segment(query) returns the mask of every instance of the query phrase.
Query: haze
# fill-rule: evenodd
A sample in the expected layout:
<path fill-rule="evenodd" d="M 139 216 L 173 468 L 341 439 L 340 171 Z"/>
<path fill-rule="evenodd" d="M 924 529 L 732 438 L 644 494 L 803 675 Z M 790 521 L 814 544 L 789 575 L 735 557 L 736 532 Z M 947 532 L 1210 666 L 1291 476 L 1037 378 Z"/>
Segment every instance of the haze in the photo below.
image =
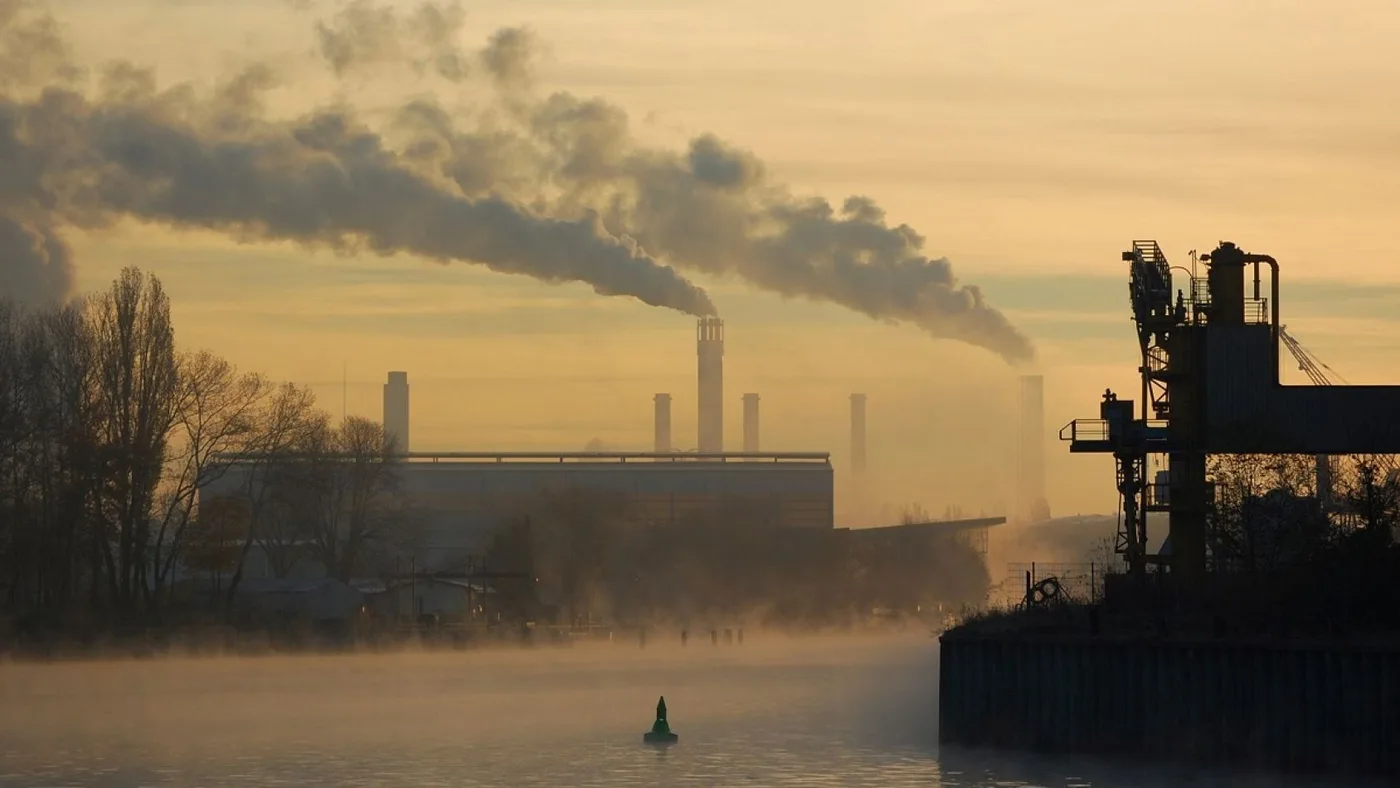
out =
<path fill-rule="evenodd" d="M 926 237 L 925 254 L 944 258 L 1034 342 L 1046 380 L 1046 425 L 1053 430 L 1075 417 L 1092 417 L 1105 387 L 1136 397 L 1136 353 L 1119 254 L 1135 238 L 1156 238 L 1176 264 L 1226 238 L 1283 262 L 1283 322 L 1351 383 L 1400 381 L 1392 304 L 1400 291 L 1390 208 L 1400 193 L 1400 111 L 1391 99 L 1400 62 L 1389 54 L 1400 29 L 1400 11 L 1387 2 L 1352 2 L 1343 11 L 1313 2 L 1216 4 L 1089 1 L 1055 5 L 987 0 L 830 2 L 480 2 L 469 4 L 463 45 L 478 48 L 501 26 L 526 24 L 546 47 L 537 77 L 542 87 L 601 97 L 626 109 L 638 139 L 674 150 L 705 131 L 754 154 L 798 195 L 866 195 Z M 311 252 L 282 243 L 238 244 L 219 235 L 125 222 L 104 232 L 70 232 L 81 291 L 102 289 L 124 265 L 137 264 L 161 277 L 170 291 L 180 346 L 208 348 L 246 369 L 313 385 L 323 404 L 338 412 L 345 366 L 347 411 L 378 418 L 384 371 L 408 369 L 413 387 L 414 450 L 573 450 L 596 438 L 609 447 L 642 449 L 650 445 L 650 395 L 672 391 L 678 445 L 695 435 L 693 319 L 626 299 L 600 298 L 588 285 L 547 285 L 467 265 Z M 883 501 L 1003 513 L 1010 505 L 1016 372 L 991 351 L 867 318 L 838 306 L 780 297 L 734 279 L 684 272 L 711 295 L 726 320 L 726 439 L 737 444 L 741 392 L 762 394 L 764 449 L 831 450 L 839 474 L 847 466 L 846 394 L 869 393 L 870 464 Z M 130 58 L 158 66 L 161 83 L 211 80 L 239 65 L 266 60 L 293 77 L 269 98 L 272 112 L 292 114 L 352 91 L 358 106 L 387 106 L 436 91 L 448 107 L 469 99 L 448 83 L 395 72 L 334 84 L 314 55 L 314 23 L 336 5 L 249 0 L 236 4 L 76 0 L 52 6 L 83 60 Z M 1052 442 L 1047 477 L 1054 513 L 1114 511 L 1110 458 L 1072 458 Z"/>
<path fill-rule="evenodd" d="M 714 785 L 718 784 L 882 786 L 929 785 L 992 786 L 1320 786 L 1329 782 L 1203 770 L 1196 767 L 936 748 L 937 643 L 911 632 L 905 636 L 807 637 L 754 636 L 740 649 L 655 642 L 644 650 L 623 642 L 556 649 L 286 657 L 179 659 L 6 666 L 0 673 L 0 726 L 7 757 L 0 782 L 104 786 L 168 784 L 233 785 Z M 685 745 L 660 751 L 635 745 L 660 692 Z"/>

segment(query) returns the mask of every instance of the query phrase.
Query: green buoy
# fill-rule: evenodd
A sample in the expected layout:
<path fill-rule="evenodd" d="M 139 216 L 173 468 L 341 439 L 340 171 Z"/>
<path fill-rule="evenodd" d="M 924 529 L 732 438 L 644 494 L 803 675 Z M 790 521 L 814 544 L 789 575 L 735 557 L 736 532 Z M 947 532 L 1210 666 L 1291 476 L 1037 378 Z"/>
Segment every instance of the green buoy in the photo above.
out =
<path fill-rule="evenodd" d="M 661 696 L 656 707 L 656 718 L 651 731 L 644 733 L 643 739 L 644 743 L 655 744 L 666 744 L 678 742 L 679 736 L 671 731 L 667 719 L 667 711 L 664 696 Z"/>

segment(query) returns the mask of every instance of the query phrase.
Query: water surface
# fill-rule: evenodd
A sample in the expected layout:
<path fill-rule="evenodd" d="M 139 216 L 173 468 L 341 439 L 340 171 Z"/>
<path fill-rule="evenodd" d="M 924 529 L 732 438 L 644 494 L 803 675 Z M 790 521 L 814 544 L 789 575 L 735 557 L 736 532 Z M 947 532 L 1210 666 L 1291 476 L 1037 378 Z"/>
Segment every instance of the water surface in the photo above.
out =
<path fill-rule="evenodd" d="M 1042 758 L 938 748 L 936 727 L 937 643 L 929 638 L 750 638 L 742 645 L 615 644 L 518 650 L 291 657 L 178 659 L 41 665 L 0 665 L 0 784 L 30 786 L 611 786 L 676 785 L 827 786 L 1116 786 L 1324 784 L 1074 758 Z M 665 694 L 679 745 L 657 749 L 639 743 L 660 694 Z"/>

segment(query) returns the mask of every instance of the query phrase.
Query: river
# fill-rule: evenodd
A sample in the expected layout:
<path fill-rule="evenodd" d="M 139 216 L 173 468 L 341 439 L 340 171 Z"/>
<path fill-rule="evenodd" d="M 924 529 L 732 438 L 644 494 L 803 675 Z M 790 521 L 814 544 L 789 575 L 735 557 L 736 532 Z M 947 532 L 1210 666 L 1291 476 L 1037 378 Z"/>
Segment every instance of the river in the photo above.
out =
<path fill-rule="evenodd" d="M 745 645 L 614 644 L 516 650 L 244 658 L 197 658 L 0 666 L 0 784 L 22 786 L 652 786 L 1029 786 L 1308 785 L 1317 783 L 1075 759 L 942 749 L 936 745 L 937 644 L 928 637 L 768 638 L 751 634 Z M 639 742 L 663 693 L 680 743 L 665 749 Z"/>

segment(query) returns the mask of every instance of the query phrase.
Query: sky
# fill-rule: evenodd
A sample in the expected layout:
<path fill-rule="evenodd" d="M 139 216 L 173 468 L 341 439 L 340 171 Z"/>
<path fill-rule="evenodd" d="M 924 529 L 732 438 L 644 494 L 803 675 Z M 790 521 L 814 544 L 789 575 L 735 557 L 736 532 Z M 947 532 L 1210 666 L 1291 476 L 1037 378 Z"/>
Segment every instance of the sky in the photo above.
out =
<path fill-rule="evenodd" d="M 864 194 L 925 237 L 925 253 L 945 259 L 1034 342 L 1045 383 L 1049 501 L 1055 515 L 1115 511 L 1111 459 L 1070 455 L 1055 433 L 1073 418 L 1094 418 L 1104 388 L 1135 396 L 1137 353 L 1120 253 L 1136 239 L 1157 239 L 1175 265 L 1228 239 L 1282 262 L 1282 318 L 1294 335 L 1352 384 L 1400 381 L 1396 310 L 1400 281 L 1393 217 L 1400 191 L 1400 106 L 1393 99 L 1400 61 L 1389 54 L 1400 31 L 1400 8 L 1389 2 L 1204 2 L 968 0 L 649 1 L 479 0 L 465 4 L 464 46 L 479 47 L 501 26 L 527 26 L 544 46 L 536 77 L 541 88 L 604 98 L 628 111 L 633 134 L 649 145 L 678 150 L 706 132 L 761 158 L 770 179 L 836 203 Z M 103 230 L 69 231 L 82 291 L 101 289 L 126 264 L 160 275 L 172 297 L 179 343 L 220 353 L 242 368 L 311 385 L 327 410 L 379 417 L 381 386 L 389 369 L 407 370 L 412 390 L 414 450 L 579 450 L 593 438 L 618 449 L 649 449 L 653 393 L 673 393 L 675 442 L 683 448 L 695 429 L 694 318 L 575 285 L 551 285 L 466 264 L 303 249 L 289 243 L 240 243 L 208 231 L 173 230 L 128 219 Z M 726 320 L 726 437 L 738 445 L 742 393 L 761 394 L 763 449 L 831 451 L 846 512 L 849 393 L 869 394 L 870 464 L 884 509 L 848 519 L 877 520 L 910 503 L 973 514 L 1006 512 L 1014 478 L 1017 370 L 985 349 L 871 319 L 841 307 L 763 292 L 736 278 L 696 275 Z M 316 57 L 314 25 L 341 4 L 287 0 L 72 0 L 50 4 L 80 56 L 95 63 L 117 57 L 155 66 L 161 83 L 208 82 L 247 62 L 271 62 L 292 78 L 270 98 L 271 112 L 291 115 L 350 94 L 358 105 L 389 107 L 420 94 L 469 105 L 470 93 L 417 74 L 388 70 L 336 84 Z"/>

